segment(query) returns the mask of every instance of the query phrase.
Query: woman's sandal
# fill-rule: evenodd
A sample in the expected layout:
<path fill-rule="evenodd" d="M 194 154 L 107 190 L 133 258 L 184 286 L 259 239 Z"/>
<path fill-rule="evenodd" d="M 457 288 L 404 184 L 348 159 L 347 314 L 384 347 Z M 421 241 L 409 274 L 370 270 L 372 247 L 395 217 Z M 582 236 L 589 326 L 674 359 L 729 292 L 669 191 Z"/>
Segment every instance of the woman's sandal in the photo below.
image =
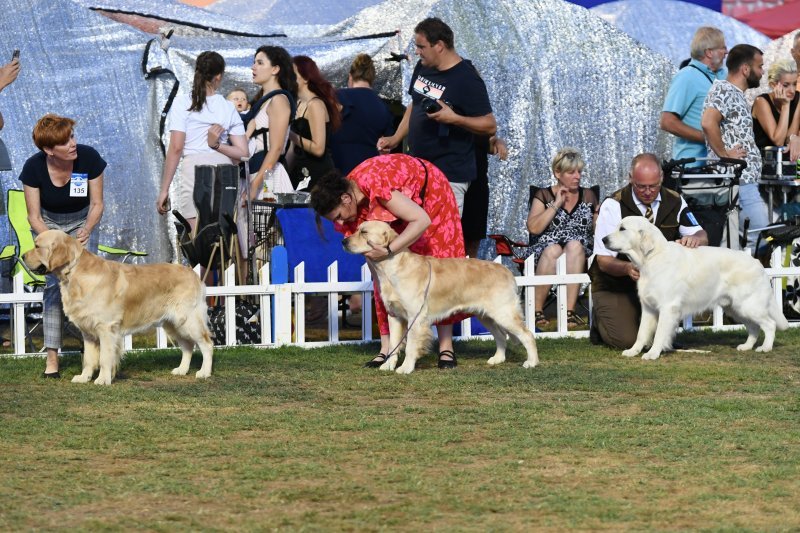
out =
<path fill-rule="evenodd" d="M 389 357 L 388 355 L 383 353 L 378 353 L 380 354 L 370 361 L 364 364 L 364 368 L 378 368 L 386 362 Z"/>
<path fill-rule="evenodd" d="M 439 352 L 438 365 L 438 369 L 452 369 L 457 366 L 457 362 L 455 353 L 451 350 L 444 350 Z M 443 357 L 447 357 L 447 359 L 443 359 Z"/>
<path fill-rule="evenodd" d="M 586 325 L 586 322 L 578 315 L 572 310 L 567 310 L 567 325 L 568 329 L 571 329 Z"/>
<path fill-rule="evenodd" d="M 547 327 L 550 323 L 550 322 L 546 317 L 543 311 L 536 311 L 535 314 L 535 322 L 536 326 L 543 327 Z"/>

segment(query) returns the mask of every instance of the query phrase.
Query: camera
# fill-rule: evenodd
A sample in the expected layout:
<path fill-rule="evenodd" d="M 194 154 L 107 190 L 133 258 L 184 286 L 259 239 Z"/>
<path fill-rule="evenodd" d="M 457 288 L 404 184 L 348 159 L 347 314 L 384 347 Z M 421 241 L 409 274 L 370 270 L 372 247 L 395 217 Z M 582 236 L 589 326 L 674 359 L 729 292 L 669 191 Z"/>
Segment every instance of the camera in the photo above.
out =
<path fill-rule="evenodd" d="M 13 52 L 11 60 L 18 59 L 20 54 L 20 50 L 19 49 L 15 49 Z"/>
<path fill-rule="evenodd" d="M 421 105 L 423 111 L 427 114 L 436 113 L 442 109 L 441 105 L 435 100 L 427 97 L 422 100 Z"/>

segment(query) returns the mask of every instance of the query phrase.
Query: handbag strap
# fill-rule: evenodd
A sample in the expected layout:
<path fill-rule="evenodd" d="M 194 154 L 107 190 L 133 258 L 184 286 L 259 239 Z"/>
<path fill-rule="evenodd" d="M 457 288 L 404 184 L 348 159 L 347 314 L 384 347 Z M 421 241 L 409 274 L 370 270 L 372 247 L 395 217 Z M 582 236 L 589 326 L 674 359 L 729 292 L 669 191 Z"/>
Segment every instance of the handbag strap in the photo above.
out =
<path fill-rule="evenodd" d="M 708 81 L 713 84 L 713 79 L 705 72 L 696 66 L 697 65 L 690 64 L 688 66 L 693 68 L 705 76 Z"/>
<path fill-rule="evenodd" d="M 424 207 L 424 204 L 429 175 L 427 165 L 426 167 L 425 162 L 422 158 L 414 157 L 419 161 L 422 166 L 424 170 L 424 181 L 420 193 L 421 207 Z"/>

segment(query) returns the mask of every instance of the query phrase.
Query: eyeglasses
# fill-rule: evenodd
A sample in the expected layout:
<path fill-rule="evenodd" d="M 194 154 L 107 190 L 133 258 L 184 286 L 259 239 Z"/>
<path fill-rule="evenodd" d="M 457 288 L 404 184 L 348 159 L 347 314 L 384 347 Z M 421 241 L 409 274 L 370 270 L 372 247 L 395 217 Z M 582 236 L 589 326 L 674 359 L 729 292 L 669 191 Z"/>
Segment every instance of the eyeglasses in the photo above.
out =
<path fill-rule="evenodd" d="M 643 184 L 632 183 L 633 187 L 640 192 L 654 192 L 660 190 L 662 184 L 648 185 L 641 185 Z"/>

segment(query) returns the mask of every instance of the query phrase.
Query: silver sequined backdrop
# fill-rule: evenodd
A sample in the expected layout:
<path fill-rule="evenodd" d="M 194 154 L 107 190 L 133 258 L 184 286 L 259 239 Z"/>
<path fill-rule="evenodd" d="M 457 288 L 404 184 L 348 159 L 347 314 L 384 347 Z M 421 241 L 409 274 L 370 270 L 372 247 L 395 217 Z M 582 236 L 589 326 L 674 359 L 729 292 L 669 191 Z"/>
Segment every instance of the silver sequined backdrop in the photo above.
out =
<path fill-rule="evenodd" d="M 676 66 L 690 55 L 690 42 L 697 29 L 702 26 L 711 26 L 719 28 L 724 34 L 728 49 L 739 43 L 749 44 L 763 49 L 771 41 L 768 37 L 747 25 L 721 13 L 695 4 L 674 0 L 621 0 L 597 5 L 591 11 L 637 40 L 672 60 Z"/>
<path fill-rule="evenodd" d="M 143 248 L 151 253 L 151 259 L 172 260 L 171 223 L 155 214 L 154 203 L 163 162 L 159 140 L 160 113 L 177 78 L 183 91 L 190 88 L 194 57 L 203 50 L 218 50 L 228 62 L 223 93 L 238 84 L 253 92 L 250 69 L 255 48 L 270 43 L 313 57 L 335 85 L 343 86 L 351 59 L 361 51 L 378 58 L 379 76 L 377 88 L 384 98 L 403 99 L 413 63 L 413 26 L 426 16 L 439 16 L 454 28 L 458 53 L 472 60 L 486 80 L 501 134 L 508 141 L 511 153 L 508 162 L 491 161 L 490 229 L 523 239 L 528 185 L 551 184 L 549 161 L 558 149 L 569 144 L 583 150 L 586 159 L 585 184 L 599 184 L 606 194 L 623 183 L 630 157 L 644 150 L 667 154 L 670 140 L 657 127 L 661 105 L 675 66 L 666 57 L 641 44 L 583 8 L 558 0 L 387 1 L 373 6 L 367 0 L 330 4 L 353 16 L 332 26 L 326 2 L 311 2 L 325 16 L 304 18 L 293 25 L 287 3 L 266 2 L 240 23 L 242 0 L 219 0 L 214 13 L 173 2 L 61 0 L 2 0 L 2 53 L 21 47 L 24 71 L 15 85 L 0 94 L 0 104 L 8 125 L 0 134 L 10 147 L 15 171 L 2 176 L 2 188 L 18 187 L 17 175 L 25 159 L 35 151 L 29 133 L 38 116 L 53 111 L 79 119 L 78 139 L 97 148 L 109 163 L 102 240 L 107 243 Z M 158 66 L 170 71 L 146 80 L 141 71 L 146 42 L 155 38 L 145 61 L 146 71 Z M 165 53 L 155 32 L 165 25 L 176 29 Z M 391 53 L 409 53 L 411 61 L 398 63 L 383 61 Z M 285 34 L 286 38 L 233 36 L 233 32 L 268 35 Z M 257 19 L 283 8 L 283 18 Z M 88 8 L 102 8 L 114 21 Z"/>

